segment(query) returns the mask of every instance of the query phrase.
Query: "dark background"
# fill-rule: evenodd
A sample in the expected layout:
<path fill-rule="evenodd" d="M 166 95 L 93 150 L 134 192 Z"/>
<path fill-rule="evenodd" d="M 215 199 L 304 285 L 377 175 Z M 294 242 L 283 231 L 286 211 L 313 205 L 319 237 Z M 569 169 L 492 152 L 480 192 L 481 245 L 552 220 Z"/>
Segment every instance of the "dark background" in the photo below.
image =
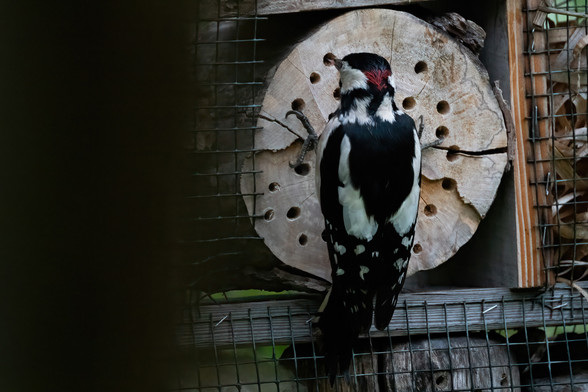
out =
<path fill-rule="evenodd" d="M 96 1 L 22 2 L 0 6 L 0 391 L 140 391 L 162 390 L 168 381 L 167 366 L 171 366 L 172 266 L 175 252 L 170 240 L 176 184 L 178 140 L 192 94 L 188 91 L 185 24 L 192 10 L 181 2 L 145 0 L 137 1 Z"/>

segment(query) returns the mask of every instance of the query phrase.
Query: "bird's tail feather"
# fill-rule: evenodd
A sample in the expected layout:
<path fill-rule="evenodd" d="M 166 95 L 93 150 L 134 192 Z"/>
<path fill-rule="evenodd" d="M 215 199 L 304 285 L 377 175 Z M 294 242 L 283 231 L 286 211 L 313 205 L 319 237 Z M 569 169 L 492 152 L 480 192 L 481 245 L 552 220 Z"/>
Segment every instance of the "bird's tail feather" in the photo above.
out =
<path fill-rule="evenodd" d="M 378 330 L 383 330 L 387 328 L 393 315 L 396 305 L 398 297 L 399 290 L 386 287 L 384 288 L 380 288 L 376 293 L 376 301 L 374 316 L 375 325 Z"/>
<path fill-rule="evenodd" d="M 332 289 L 326 305 L 319 319 L 319 327 L 322 333 L 323 348 L 325 352 L 327 373 L 332 386 L 337 374 L 347 374 L 352 358 L 353 347 L 360 333 L 366 331 L 371 326 L 373 310 L 373 293 L 356 289 L 338 289 L 335 284 Z"/>

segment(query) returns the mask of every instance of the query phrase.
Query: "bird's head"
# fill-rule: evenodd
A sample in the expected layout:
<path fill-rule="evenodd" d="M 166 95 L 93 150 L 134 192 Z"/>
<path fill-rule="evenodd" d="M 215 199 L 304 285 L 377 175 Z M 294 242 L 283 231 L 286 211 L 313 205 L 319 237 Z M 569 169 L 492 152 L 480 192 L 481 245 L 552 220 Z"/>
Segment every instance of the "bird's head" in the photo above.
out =
<path fill-rule="evenodd" d="M 346 56 L 342 59 L 338 59 L 334 54 L 328 53 L 323 57 L 324 64 L 328 66 L 335 66 L 340 74 L 340 89 L 341 96 L 357 89 L 366 90 L 375 95 L 388 93 L 392 96 L 394 95 L 395 85 L 390 65 L 386 59 L 378 55 L 371 53 L 353 53 Z"/>

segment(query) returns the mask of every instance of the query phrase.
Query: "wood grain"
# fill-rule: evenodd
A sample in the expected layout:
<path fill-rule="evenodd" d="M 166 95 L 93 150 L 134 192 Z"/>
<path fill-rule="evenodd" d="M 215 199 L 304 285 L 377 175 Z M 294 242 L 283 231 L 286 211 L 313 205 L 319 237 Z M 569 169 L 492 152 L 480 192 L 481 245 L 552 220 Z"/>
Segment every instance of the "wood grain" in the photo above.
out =
<path fill-rule="evenodd" d="M 257 15 L 266 15 L 286 13 L 332 9 L 338 9 L 371 6 L 394 5 L 404 5 L 414 3 L 422 2 L 431 0 L 340 0 L 336 1 L 330 0 L 315 0 L 311 1 L 307 0 L 257 0 Z"/>
<path fill-rule="evenodd" d="M 357 346 L 350 371 L 351 379 L 349 383 L 340 378 L 336 381 L 335 389 L 342 392 L 353 391 L 413 391 L 488 390 L 495 387 L 507 388 L 520 385 L 520 377 L 518 367 L 512 365 L 512 355 L 503 340 L 478 336 L 438 336 L 386 339 L 375 339 L 369 344 Z M 322 360 L 317 360 L 309 344 L 296 347 L 297 360 L 295 367 L 291 350 L 287 351 L 287 358 L 282 357 L 280 362 L 300 378 L 306 380 L 301 383 L 309 391 L 325 391 L 330 390 Z M 521 390 L 515 387 L 513 391 Z"/>
<path fill-rule="evenodd" d="M 413 339 L 409 342 L 393 344 L 393 353 L 385 354 L 384 362 L 386 366 L 385 370 L 387 374 L 385 391 L 411 391 L 415 385 L 418 391 L 482 390 L 489 390 L 499 386 L 503 388 L 520 385 L 520 378 L 518 368 L 512 367 L 509 349 L 500 341 L 473 336 L 456 336 L 449 338 L 445 336 L 440 337 Z"/>
<path fill-rule="evenodd" d="M 545 282 L 545 275 L 543 267 L 543 258 L 548 256 L 541 253 L 541 235 L 539 227 L 539 211 L 533 206 L 547 203 L 547 196 L 544 187 L 535 188 L 529 185 L 534 182 L 543 181 L 546 177 L 548 170 L 543 164 L 531 165 L 527 160 L 538 160 L 547 158 L 549 153 L 546 149 L 546 143 L 534 143 L 529 138 L 531 127 L 535 129 L 536 138 L 544 137 L 548 134 L 549 124 L 547 120 L 537 121 L 535 125 L 532 120 L 528 122 L 527 117 L 533 117 L 534 112 L 544 116 L 547 114 L 547 99 L 527 100 L 527 91 L 533 89 L 535 94 L 547 94 L 547 83 L 545 77 L 540 75 L 532 78 L 525 85 L 525 63 L 523 53 L 525 47 L 523 10 L 524 6 L 528 8 L 538 4 L 538 0 L 533 0 L 526 6 L 522 0 L 508 0 L 507 5 L 511 94 L 513 114 L 516 131 L 516 157 L 514 163 L 517 221 L 518 263 L 519 285 L 523 287 L 539 286 Z M 533 56 L 529 61 L 529 72 L 545 70 L 546 60 L 540 56 Z M 536 34 L 535 44 L 538 50 L 544 49 L 545 44 L 542 34 Z"/>
<path fill-rule="evenodd" d="M 586 306 L 586 299 L 565 285 L 559 283 L 552 292 L 514 291 L 504 288 L 473 289 L 420 293 L 408 293 L 400 295 L 397 308 L 387 331 L 379 331 L 372 327 L 370 337 L 382 337 L 455 332 L 515 329 L 523 327 L 537 327 L 561 325 L 565 319 L 566 325 L 587 323 L 582 313 Z M 313 335 L 311 322 L 320 304 L 320 298 L 306 299 L 206 305 L 200 307 L 199 316 L 195 314 L 192 321 L 188 318 L 177 327 L 177 345 L 182 348 L 261 344 L 292 344 L 312 341 Z M 588 288 L 588 282 L 582 282 L 578 285 L 584 289 Z"/>

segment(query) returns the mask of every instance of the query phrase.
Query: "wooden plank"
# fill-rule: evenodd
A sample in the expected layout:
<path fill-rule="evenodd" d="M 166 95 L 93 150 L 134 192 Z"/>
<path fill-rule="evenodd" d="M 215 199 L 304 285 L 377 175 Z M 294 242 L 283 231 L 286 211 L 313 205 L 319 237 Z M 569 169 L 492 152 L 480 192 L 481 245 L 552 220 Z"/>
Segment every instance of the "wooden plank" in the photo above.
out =
<path fill-rule="evenodd" d="M 524 21 L 523 16 L 523 0 L 507 0 L 507 14 L 511 95 L 512 109 L 516 130 L 516 154 L 513 166 L 514 170 L 516 202 L 516 214 L 518 249 L 518 279 L 520 287 L 532 287 L 541 285 L 544 281 L 538 215 L 533 206 L 538 202 L 535 198 L 535 190 L 530 184 L 539 177 L 543 175 L 543 167 L 537 173 L 526 161 L 533 156 L 533 146 L 529 144 L 529 124 L 526 119 L 527 114 L 531 113 L 531 105 L 526 98 L 524 58 L 523 53 L 525 47 L 523 32 Z M 533 80 L 535 86 L 543 90 L 546 90 L 546 80 Z M 541 125 L 541 132 L 545 133 L 547 125 L 544 121 Z M 547 109 L 545 102 L 541 102 L 543 114 Z M 530 66 L 534 69 L 542 65 L 534 63 Z M 540 155 L 541 151 L 534 151 Z"/>
<path fill-rule="evenodd" d="M 569 37 L 569 31 L 567 27 L 556 27 L 554 28 L 550 28 L 547 32 L 549 44 L 551 46 L 558 44 L 564 44 L 568 41 Z"/>
<path fill-rule="evenodd" d="M 540 28 L 543 27 L 544 24 L 548 13 L 541 10 L 540 11 L 536 13 L 534 18 L 533 21 L 533 25 Z M 541 3 L 542 6 L 553 6 L 553 0 L 543 0 Z"/>
<path fill-rule="evenodd" d="M 523 29 L 522 0 L 507 0 L 507 14 L 508 38 L 512 111 L 517 134 L 515 159 L 513 165 L 515 181 L 517 238 L 518 246 L 518 278 L 519 286 L 523 286 L 523 279 L 527 274 L 527 263 L 535 257 L 539 257 L 534 244 L 533 230 L 532 199 L 528 184 L 524 146 L 525 138 L 524 130 L 526 130 L 525 117 L 524 65 L 522 56 L 524 44 L 523 37 Z"/>
<path fill-rule="evenodd" d="M 577 292 L 562 284 L 558 284 L 554 290 L 541 294 L 535 291 L 514 292 L 505 288 L 489 288 L 420 293 L 409 293 L 400 295 L 397 309 L 387 331 L 378 331 L 372 327 L 370 337 L 400 336 L 454 332 L 496 330 L 562 325 L 564 320 L 567 325 L 588 323 L 584 317 L 585 299 Z M 268 301 L 249 303 L 239 303 L 201 306 L 200 317 L 192 322 L 186 321 L 177 327 L 177 343 L 180 348 L 242 345 L 285 344 L 308 342 L 312 340 L 312 321 L 321 301 L 309 299 L 298 300 Z M 579 287 L 588 288 L 588 282 L 580 282 Z"/>
<path fill-rule="evenodd" d="M 430 0 L 341 0 L 337 1 L 329 0 L 318 0 L 314 1 L 308 0 L 258 0 L 257 5 L 257 15 L 265 15 L 311 11 L 362 7 L 371 6 L 396 5 L 405 5 L 419 2 L 432 1 Z"/>

